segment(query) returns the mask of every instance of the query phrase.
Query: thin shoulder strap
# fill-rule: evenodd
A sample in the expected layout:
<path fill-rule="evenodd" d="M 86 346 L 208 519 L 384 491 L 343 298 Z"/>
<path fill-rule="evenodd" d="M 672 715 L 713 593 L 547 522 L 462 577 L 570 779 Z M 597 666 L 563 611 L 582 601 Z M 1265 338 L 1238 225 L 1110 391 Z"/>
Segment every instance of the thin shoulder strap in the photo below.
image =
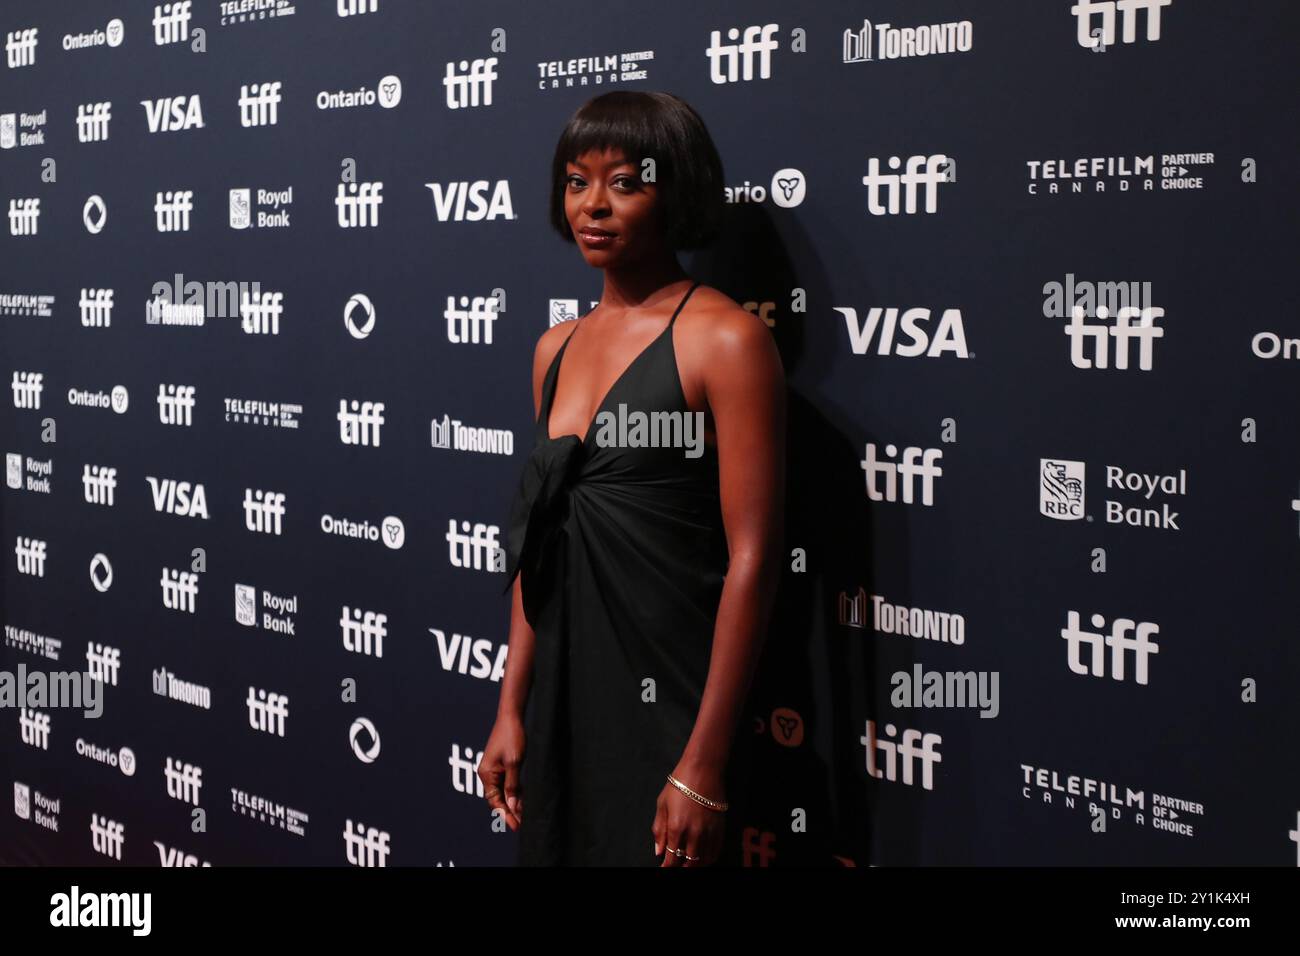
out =
<path fill-rule="evenodd" d="M 701 283 L 698 279 L 685 294 L 671 318 L 668 326 L 671 327 L 692 293 L 698 288 Z"/>

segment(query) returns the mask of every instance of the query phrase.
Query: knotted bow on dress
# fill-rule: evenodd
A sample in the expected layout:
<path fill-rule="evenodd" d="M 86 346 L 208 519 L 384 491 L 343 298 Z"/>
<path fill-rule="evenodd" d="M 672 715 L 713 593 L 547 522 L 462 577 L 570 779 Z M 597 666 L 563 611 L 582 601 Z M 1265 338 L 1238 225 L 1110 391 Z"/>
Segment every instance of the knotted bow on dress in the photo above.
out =
<path fill-rule="evenodd" d="M 521 575 L 521 594 L 525 618 L 535 627 L 541 605 L 554 583 L 552 579 L 556 563 L 552 548 L 563 531 L 562 526 L 567 514 L 567 489 L 576 470 L 583 444 L 577 435 L 566 435 L 556 439 L 543 438 L 536 444 L 522 471 L 519 487 L 512 504 L 507 533 L 507 581 L 503 592 L 508 592 L 517 573 Z"/>

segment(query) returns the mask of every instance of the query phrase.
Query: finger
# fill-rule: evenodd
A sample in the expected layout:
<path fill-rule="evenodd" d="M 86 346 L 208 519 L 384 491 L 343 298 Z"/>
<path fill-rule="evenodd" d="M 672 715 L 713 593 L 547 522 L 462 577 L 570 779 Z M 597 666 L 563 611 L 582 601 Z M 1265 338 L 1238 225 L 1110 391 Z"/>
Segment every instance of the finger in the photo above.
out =
<path fill-rule="evenodd" d="M 681 862 L 675 853 L 681 848 L 680 838 L 681 834 L 680 827 L 670 822 L 665 829 L 664 846 L 664 860 L 661 867 L 672 867 L 679 866 Z"/>
<path fill-rule="evenodd" d="M 652 834 L 654 842 L 654 854 L 657 858 L 663 851 L 664 841 L 664 816 L 662 805 L 657 805 L 656 815 L 652 827 Z"/>
<path fill-rule="evenodd" d="M 505 770 L 505 780 L 504 789 L 505 803 L 513 815 L 517 815 L 518 800 L 521 795 L 521 789 L 519 777 L 519 764 L 515 762 L 507 762 Z"/>
<path fill-rule="evenodd" d="M 684 848 L 685 854 L 680 861 L 684 867 L 693 868 L 702 864 L 703 860 L 700 850 L 703 841 L 698 833 L 693 829 L 684 834 Z"/>
<path fill-rule="evenodd" d="M 484 797 L 493 811 L 500 810 L 502 818 L 512 830 L 517 829 L 517 822 L 511 813 L 503 797 L 501 786 L 502 770 L 490 767 L 485 770 L 480 764 L 479 774 L 484 783 Z"/>

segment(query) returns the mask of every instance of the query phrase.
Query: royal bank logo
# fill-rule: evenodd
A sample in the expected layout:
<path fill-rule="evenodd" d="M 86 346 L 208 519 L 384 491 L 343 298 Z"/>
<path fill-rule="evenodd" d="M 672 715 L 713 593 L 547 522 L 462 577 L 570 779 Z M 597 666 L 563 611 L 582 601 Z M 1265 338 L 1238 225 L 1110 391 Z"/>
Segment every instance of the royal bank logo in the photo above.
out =
<path fill-rule="evenodd" d="M 53 466 L 53 458 L 41 460 L 15 453 L 6 453 L 6 485 L 12 489 L 43 494 L 50 494 L 52 490 L 51 482 Z"/>
<path fill-rule="evenodd" d="M 293 188 L 290 186 L 280 191 L 261 189 L 254 191 L 250 188 L 237 188 L 229 190 L 229 219 L 231 228 L 246 229 L 286 228 L 290 226 L 290 213 L 288 208 L 293 202 Z M 256 209 L 253 205 L 256 198 Z"/>
<path fill-rule="evenodd" d="M 1106 464 L 1104 468 L 1106 493 L 1113 496 L 1104 501 L 1106 523 L 1180 532 L 1180 512 L 1172 509 L 1170 501 L 1187 496 L 1187 471 L 1184 467 L 1175 473 L 1155 474 L 1128 470 L 1120 466 Z M 1040 461 L 1040 514 L 1060 520 L 1094 520 L 1085 508 L 1086 476 L 1086 462 L 1042 457 Z M 1157 494 L 1171 500 L 1162 500 L 1155 508 Z M 1141 503 L 1131 503 L 1134 495 L 1140 496 Z"/>
<path fill-rule="evenodd" d="M 1040 514 L 1061 520 L 1079 520 L 1085 517 L 1085 493 L 1086 471 L 1085 462 L 1042 458 L 1040 462 Z"/>
<path fill-rule="evenodd" d="M 47 120 L 47 111 L 43 110 L 38 113 L 10 113 L 0 114 L 0 148 L 5 149 L 41 145 L 46 143 L 44 131 Z"/>
<path fill-rule="evenodd" d="M 297 595 L 278 595 L 264 589 L 261 593 L 261 615 L 258 610 L 259 603 L 257 589 L 249 585 L 235 584 L 235 616 L 238 623 L 247 627 L 256 627 L 286 636 L 293 637 L 296 632 L 296 616 L 298 612 Z"/>

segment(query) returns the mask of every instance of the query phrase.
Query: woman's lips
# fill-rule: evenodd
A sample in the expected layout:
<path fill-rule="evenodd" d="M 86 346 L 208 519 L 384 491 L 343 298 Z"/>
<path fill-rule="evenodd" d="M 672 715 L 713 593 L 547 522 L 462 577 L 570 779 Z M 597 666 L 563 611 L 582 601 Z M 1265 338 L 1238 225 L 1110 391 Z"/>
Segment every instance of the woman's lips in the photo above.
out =
<path fill-rule="evenodd" d="M 579 235 L 585 244 L 590 247 L 597 248 L 605 247 L 611 244 L 616 234 L 602 230 L 585 228 L 579 231 Z"/>

